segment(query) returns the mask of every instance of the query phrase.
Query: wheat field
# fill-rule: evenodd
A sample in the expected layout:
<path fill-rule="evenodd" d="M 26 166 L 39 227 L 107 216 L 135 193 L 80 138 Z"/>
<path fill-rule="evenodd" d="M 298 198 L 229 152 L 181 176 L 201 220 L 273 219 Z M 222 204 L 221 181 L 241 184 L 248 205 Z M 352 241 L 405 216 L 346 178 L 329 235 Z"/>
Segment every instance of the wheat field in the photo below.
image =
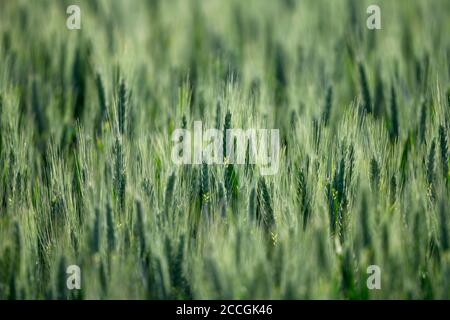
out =
<path fill-rule="evenodd" d="M 450 299 L 450 153 L 450 2 L 445 0 L 308 1 L 230 0 L 98 0 L 94 1 L 0 0 L 0 299 Z M 280 137 L 279 171 L 272 175 L 261 175 L 258 164 L 209 164 L 175 165 L 171 159 L 172 133 L 178 128 L 193 130 L 195 121 L 202 121 L 204 128 L 256 128 L 279 129 Z M 75 3 L 81 8 L 81 30 L 68 30 L 66 8 Z M 381 30 L 367 29 L 368 5 L 377 4 L 381 10 Z M 81 272 L 81 289 L 69 290 L 67 267 L 76 265 Z M 379 267 L 381 286 L 374 289 L 367 286 L 370 265 Z"/>

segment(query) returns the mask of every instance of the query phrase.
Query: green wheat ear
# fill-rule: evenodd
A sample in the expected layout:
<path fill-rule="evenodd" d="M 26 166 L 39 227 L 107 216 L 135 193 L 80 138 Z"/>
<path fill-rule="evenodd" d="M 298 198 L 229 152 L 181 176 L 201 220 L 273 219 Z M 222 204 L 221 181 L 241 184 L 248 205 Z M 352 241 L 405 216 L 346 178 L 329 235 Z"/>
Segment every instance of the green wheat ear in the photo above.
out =
<path fill-rule="evenodd" d="M 220 213 L 222 218 L 225 218 L 226 214 L 227 204 L 226 193 L 225 188 L 222 182 L 221 181 L 218 185 L 218 197 L 219 207 Z"/>
<path fill-rule="evenodd" d="M 14 300 L 18 299 L 18 291 L 16 281 L 16 277 L 13 275 L 11 275 L 9 279 L 9 284 L 8 282 L 9 288 L 8 300 Z"/>
<path fill-rule="evenodd" d="M 101 133 L 101 127 L 103 122 L 106 118 L 108 110 L 108 107 L 106 99 L 106 95 L 104 85 L 100 73 L 96 73 L 96 81 L 97 93 L 100 107 L 98 113 L 96 121 L 96 133 L 99 134 Z"/>
<path fill-rule="evenodd" d="M 275 102 L 276 106 L 284 106 L 287 102 L 287 90 L 288 80 L 286 68 L 286 62 L 285 53 L 282 46 L 279 43 L 276 47 L 275 56 L 275 64 L 274 68 L 275 82 Z"/>
<path fill-rule="evenodd" d="M 347 189 L 349 189 L 352 183 L 354 174 L 355 164 L 355 154 L 354 147 L 353 143 L 350 143 L 348 148 L 347 159 L 347 172 L 345 184 Z"/>
<path fill-rule="evenodd" d="M 297 186 L 297 195 L 300 206 L 301 214 L 302 218 L 303 228 L 305 230 L 307 226 L 309 220 L 310 212 L 310 202 L 307 189 L 306 178 L 304 173 L 302 169 L 298 169 Z"/>
<path fill-rule="evenodd" d="M 232 163 L 228 162 L 232 159 L 228 159 L 228 154 L 232 155 L 233 153 L 231 149 L 236 141 L 230 142 L 228 145 L 227 136 L 227 130 L 231 128 L 232 124 L 231 123 L 231 112 L 228 110 L 225 117 L 223 131 L 223 156 L 225 164 L 224 179 L 224 183 L 227 195 L 227 199 L 229 202 L 237 197 L 238 193 L 238 181 L 237 174 Z"/>
<path fill-rule="evenodd" d="M 435 191 L 436 191 L 434 182 L 435 174 L 435 164 L 436 144 L 435 139 L 433 139 L 429 151 L 426 166 L 426 174 L 429 193 L 431 199 L 435 199 Z"/>
<path fill-rule="evenodd" d="M 435 152 L 436 146 L 435 139 L 433 139 L 430 147 L 428 155 L 427 162 L 426 172 L 428 185 L 431 186 L 433 182 L 434 178 L 435 162 Z"/>
<path fill-rule="evenodd" d="M 391 205 L 395 203 L 396 199 L 397 186 L 397 182 L 395 174 L 393 174 L 390 181 L 390 201 Z"/>
<path fill-rule="evenodd" d="M 172 293 L 171 295 L 175 298 L 184 298 L 190 296 L 188 284 L 184 273 L 183 268 L 185 260 L 185 238 L 184 234 L 180 235 L 178 246 L 175 254 L 171 253 L 168 259 L 171 261 L 170 266 L 170 275 L 172 286 Z"/>
<path fill-rule="evenodd" d="M 139 249 L 139 253 L 142 258 L 146 252 L 147 246 L 145 234 L 145 225 L 144 214 L 142 204 L 142 202 L 138 199 L 135 200 L 136 206 L 136 214 L 135 231 L 135 235 L 138 241 Z"/>
<path fill-rule="evenodd" d="M 419 123 L 419 140 L 422 145 L 425 141 L 426 128 L 427 108 L 427 103 L 426 99 L 423 99 L 421 106 L 420 116 Z"/>
<path fill-rule="evenodd" d="M 100 250 L 100 244 L 101 240 L 100 229 L 101 229 L 100 222 L 100 210 L 97 206 L 97 208 L 95 208 L 95 213 L 94 224 L 92 229 L 91 238 L 91 252 L 94 253 L 98 253 Z"/>
<path fill-rule="evenodd" d="M 226 159 L 229 151 L 227 147 L 227 139 L 226 134 L 228 129 L 231 129 L 231 112 L 228 110 L 225 117 L 223 131 L 223 158 Z"/>
<path fill-rule="evenodd" d="M 379 189 L 380 177 L 380 167 L 375 157 L 373 157 L 370 162 L 370 178 L 373 190 L 377 190 Z"/>
<path fill-rule="evenodd" d="M 398 139 L 399 135 L 398 111 L 396 93 L 393 85 L 391 88 L 391 105 L 390 103 L 391 109 L 391 118 L 390 133 L 391 141 L 395 141 Z"/>
<path fill-rule="evenodd" d="M 164 198 L 165 207 L 164 205 L 165 211 L 165 215 L 167 218 L 169 211 L 169 210 L 172 204 L 172 201 L 175 184 L 175 179 L 176 177 L 174 171 L 169 177 L 168 179 L 166 188 L 165 193 L 165 200 Z"/>
<path fill-rule="evenodd" d="M 447 178 L 448 172 L 448 159 L 449 155 L 448 150 L 448 145 L 447 138 L 444 127 L 445 126 L 441 125 L 439 127 L 439 136 L 440 150 L 440 154 L 442 165 L 442 170 L 444 178 Z"/>
<path fill-rule="evenodd" d="M 256 200 L 257 202 L 256 191 L 254 187 L 253 187 L 249 195 L 248 206 L 248 218 L 250 222 L 254 222 L 256 219 Z"/>
<path fill-rule="evenodd" d="M 221 103 L 221 102 L 218 98 L 216 104 L 216 113 L 215 124 L 215 128 L 219 129 L 220 128 L 221 120 L 221 112 L 222 114 L 221 108 L 222 110 Z"/>
<path fill-rule="evenodd" d="M 183 114 L 181 123 L 181 127 L 182 129 L 186 129 L 187 127 L 187 121 L 186 116 L 187 115 Z"/>
<path fill-rule="evenodd" d="M 75 57 L 73 64 L 72 71 L 72 81 L 74 93 L 75 95 L 74 100 L 74 105 L 73 118 L 76 120 L 81 120 L 83 116 L 85 109 L 87 81 L 86 82 L 88 68 L 87 66 L 88 52 L 87 48 L 82 47 L 78 46 L 76 50 Z"/>
<path fill-rule="evenodd" d="M 121 79 L 119 86 L 118 93 L 118 119 L 119 131 L 121 135 L 125 134 L 126 127 L 127 105 L 127 91 L 126 84 L 124 79 Z"/>
<path fill-rule="evenodd" d="M 122 141 L 117 137 L 113 148 L 114 162 L 114 189 L 115 195 L 119 205 L 121 211 L 125 210 L 126 184 L 127 177 L 126 176 L 125 157 L 123 149 Z"/>
<path fill-rule="evenodd" d="M 209 178 L 208 167 L 207 163 L 203 162 L 201 168 L 201 198 L 200 200 L 202 204 L 202 208 L 204 211 L 207 217 L 209 218 L 209 204 L 211 195 L 210 193 L 209 182 Z"/>
<path fill-rule="evenodd" d="M 275 224 L 275 220 L 271 197 L 264 178 L 260 177 L 258 181 L 258 188 L 257 195 L 258 199 L 257 204 L 258 202 L 257 213 L 257 219 L 262 223 L 264 227 L 267 232 L 271 232 Z"/>
<path fill-rule="evenodd" d="M 332 86 L 330 85 L 327 90 L 325 100 L 324 111 L 323 109 L 322 119 L 325 126 L 327 126 L 329 122 L 330 117 L 332 108 L 333 90 Z"/>
<path fill-rule="evenodd" d="M 100 262 L 99 273 L 100 286 L 101 288 L 102 296 L 106 296 L 107 295 L 108 285 L 108 277 L 104 261 L 102 261 Z"/>
<path fill-rule="evenodd" d="M 112 205 L 108 202 L 106 205 L 106 216 L 107 238 L 108 252 L 111 252 L 115 250 L 116 244 L 116 239 L 114 221 L 113 212 L 111 206 Z"/>
<path fill-rule="evenodd" d="M 201 193 L 203 200 L 204 203 L 209 202 L 209 196 L 210 198 L 209 189 L 209 183 L 208 164 L 204 162 L 203 162 L 201 168 Z"/>
<path fill-rule="evenodd" d="M 21 229 L 20 225 L 18 221 L 15 221 L 13 225 L 13 233 L 12 237 L 14 241 L 15 252 L 14 257 L 14 269 L 16 270 L 20 270 L 22 253 L 23 246 L 22 248 L 23 241 L 22 243 Z"/>
<path fill-rule="evenodd" d="M 450 109 L 450 86 L 447 90 L 446 94 L 447 98 L 447 105 Z"/>
<path fill-rule="evenodd" d="M 381 118 L 385 110 L 385 104 L 384 91 L 382 78 L 380 73 L 377 68 L 377 70 L 375 80 L 375 91 L 374 95 L 373 112 L 375 118 Z"/>
<path fill-rule="evenodd" d="M 58 300 L 63 300 L 67 299 L 67 294 L 66 275 L 67 277 L 66 270 L 66 259 L 64 255 L 62 255 L 59 260 L 58 270 L 57 274 L 56 283 L 56 287 L 55 298 Z"/>
<path fill-rule="evenodd" d="M 318 152 L 321 141 L 322 135 L 322 128 L 319 124 L 319 122 L 318 120 L 314 118 L 312 121 L 312 132 L 313 144 L 316 152 Z"/>
<path fill-rule="evenodd" d="M 360 82 L 362 93 L 363 101 L 362 105 L 364 111 L 365 110 L 368 114 L 372 112 L 372 105 L 370 91 L 368 82 L 364 66 L 361 62 L 358 66 L 360 78 Z"/>

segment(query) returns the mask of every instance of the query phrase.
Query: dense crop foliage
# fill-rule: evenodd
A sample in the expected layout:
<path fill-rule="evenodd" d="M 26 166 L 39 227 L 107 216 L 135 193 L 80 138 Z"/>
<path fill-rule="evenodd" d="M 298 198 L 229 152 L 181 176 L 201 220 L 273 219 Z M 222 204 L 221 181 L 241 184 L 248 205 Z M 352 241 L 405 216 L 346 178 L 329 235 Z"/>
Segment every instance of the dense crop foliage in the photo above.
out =
<path fill-rule="evenodd" d="M 200 298 L 336 298 L 340 299 L 395 298 L 450 298 L 450 173 L 449 168 L 450 98 L 450 1 L 444 0 L 374 1 L 381 7 L 382 30 L 368 30 L 366 24 L 368 1 L 171 0 L 77 1 L 81 9 L 82 30 L 66 29 L 68 1 L 0 1 L 0 299 Z M 278 128 L 281 141 L 280 167 L 276 175 L 262 176 L 257 165 L 227 163 L 223 165 L 200 164 L 176 166 L 171 159 L 171 134 L 175 128 L 192 129 L 195 120 L 201 120 L 205 128 Z M 66 269 L 70 264 L 81 267 L 81 290 L 66 289 Z M 369 290 L 366 285 L 369 265 L 381 267 L 381 290 Z"/>

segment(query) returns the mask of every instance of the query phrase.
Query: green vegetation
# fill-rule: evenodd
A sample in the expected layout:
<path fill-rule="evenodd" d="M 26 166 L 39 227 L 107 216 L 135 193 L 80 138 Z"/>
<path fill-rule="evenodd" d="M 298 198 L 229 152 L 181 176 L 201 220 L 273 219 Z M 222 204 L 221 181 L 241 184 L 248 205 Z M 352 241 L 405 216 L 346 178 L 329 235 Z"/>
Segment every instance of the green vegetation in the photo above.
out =
<path fill-rule="evenodd" d="M 351 1 L 189 0 L 76 1 L 81 8 L 81 30 L 66 29 L 66 8 L 72 1 L 0 1 L 0 299 L 149 299 L 231 298 L 342 299 L 450 299 L 450 180 L 449 161 L 450 115 L 450 2 L 446 0 Z M 202 121 L 205 128 L 279 128 L 282 148 L 279 173 L 262 177 L 257 165 L 174 165 L 171 159 L 171 134 L 175 128 L 192 129 L 194 120 Z M 366 29 L 367 7 L 375 1 L 381 8 L 382 30 Z M 66 269 L 70 264 L 81 267 L 81 290 L 66 289 Z M 366 285 L 370 264 L 381 268 L 381 290 L 369 290 Z"/>

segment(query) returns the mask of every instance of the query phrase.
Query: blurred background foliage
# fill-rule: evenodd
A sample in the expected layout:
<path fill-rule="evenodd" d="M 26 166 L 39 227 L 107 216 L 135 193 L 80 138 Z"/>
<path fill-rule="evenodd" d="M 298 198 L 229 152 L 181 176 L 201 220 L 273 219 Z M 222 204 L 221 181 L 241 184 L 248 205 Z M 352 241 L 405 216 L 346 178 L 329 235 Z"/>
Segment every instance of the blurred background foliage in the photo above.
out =
<path fill-rule="evenodd" d="M 389 298 L 412 299 L 450 298 L 449 222 L 450 218 L 448 145 L 450 112 L 450 2 L 443 0 L 375 1 L 381 8 L 381 30 L 366 29 L 367 8 L 373 1 L 166 0 L 97 1 L 2 0 L 0 6 L 0 299 L 65 299 L 150 298 L 154 299 L 225 298 L 348 299 Z M 194 165 L 177 167 L 171 162 L 171 132 L 176 128 L 191 128 L 194 120 L 202 120 L 205 128 L 279 128 L 282 141 L 279 174 L 260 178 L 258 168 L 250 164 L 219 166 Z M 66 266 L 73 264 L 81 266 L 82 290 L 66 290 Z M 66 8 L 74 3 L 81 7 L 81 30 L 66 29 Z M 373 264 L 381 267 L 382 290 L 367 290 L 367 267 Z"/>

